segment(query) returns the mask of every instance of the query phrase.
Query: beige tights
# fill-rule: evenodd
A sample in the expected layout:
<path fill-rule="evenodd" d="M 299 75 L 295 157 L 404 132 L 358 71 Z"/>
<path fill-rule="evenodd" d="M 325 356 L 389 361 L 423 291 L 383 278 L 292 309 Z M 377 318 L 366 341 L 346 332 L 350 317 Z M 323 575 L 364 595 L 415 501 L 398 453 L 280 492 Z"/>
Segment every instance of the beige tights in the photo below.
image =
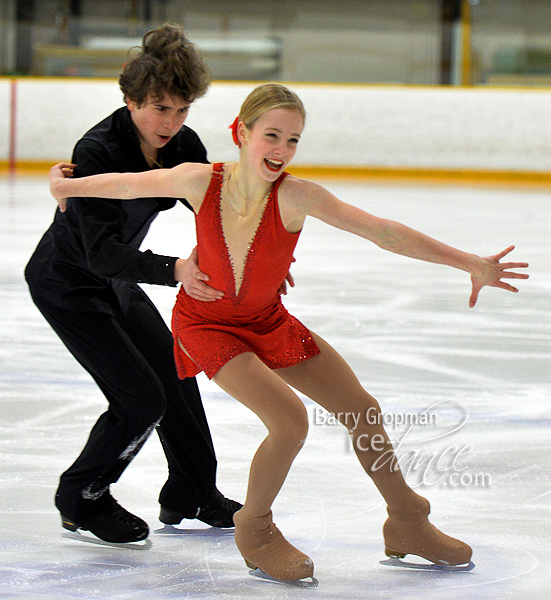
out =
<path fill-rule="evenodd" d="M 407 484 L 400 470 L 392 444 L 382 424 L 381 412 L 378 402 L 364 390 L 357 378 L 347 363 L 330 345 L 317 335 L 312 334 L 322 353 L 309 360 L 287 369 L 276 371 L 286 382 L 338 417 L 341 422 L 349 430 L 354 450 L 364 470 L 372 479 L 385 500 L 389 508 L 397 512 L 408 512 L 417 509 L 424 504 L 421 499 Z M 369 420 L 365 417 L 369 409 Z"/>
<path fill-rule="evenodd" d="M 313 575 L 313 566 L 309 558 L 287 542 L 272 523 L 270 507 L 284 482 L 293 461 L 305 441 L 308 429 L 307 413 L 302 402 L 289 386 L 299 390 L 333 414 L 348 428 L 359 461 L 386 501 L 389 518 L 383 527 L 387 555 L 402 557 L 409 553 L 417 554 L 434 562 L 451 565 L 468 563 L 472 552 L 469 546 L 440 532 L 427 519 L 430 509 L 428 501 L 415 493 L 407 484 L 399 469 L 393 448 L 380 419 L 380 409 L 376 400 L 365 391 L 348 365 L 333 348 L 317 335 L 312 334 L 321 350 L 320 354 L 290 368 L 271 371 L 252 353 L 241 354 L 222 367 L 214 379 L 217 384 L 256 413 L 268 429 L 268 434 L 259 447 L 251 463 L 248 489 L 243 509 L 235 514 L 236 542 L 248 564 L 253 564 L 281 579 L 296 579 Z M 368 409 L 373 418 L 365 419 Z"/>
<path fill-rule="evenodd" d="M 267 367 L 252 352 L 239 355 L 223 366 L 213 379 L 225 391 L 256 413 L 268 430 L 268 434 L 258 448 L 251 463 L 247 493 L 242 513 L 252 517 L 264 515 L 270 511 L 273 502 L 285 480 L 292 463 L 305 441 L 308 430 L 308 417 L 307 412 L 301 400 L 278 375 Z"/>
<path fill-rule="evenodd" d="M 416 510 L 422 503 L 419 496 L 407 485 L 399 469 L 392 445 L 381 422 L 373 413 L 381 414 L 377 401 L 364 390 L 346 362 L 333 348 L 317 335 L 313 334 L 321 351 L 319 355 L 289 368 L 271 371 L 252 353 L 241 354 L 225 365 L 213 379 L 219 386 L 257 414 L 268 430 L 268 435 L 258 449 L 251 464 L 245 511 L 251 515 L 262 515 L 268 512 L 287 475 L 289 469 L 305 440 L 308 429 L 307 413 L 302 402 L 289 385 L 302 392 L 330 412 L 340 416 L 341 422 L 349 429 L 354 449 L 363 468 L 372 479 L 390 508 L 397 512 Z M 374 419 L 367 421 L 365 415 L 369 408 Z M 356 428 L 351 413 L 358 415 Z"/>

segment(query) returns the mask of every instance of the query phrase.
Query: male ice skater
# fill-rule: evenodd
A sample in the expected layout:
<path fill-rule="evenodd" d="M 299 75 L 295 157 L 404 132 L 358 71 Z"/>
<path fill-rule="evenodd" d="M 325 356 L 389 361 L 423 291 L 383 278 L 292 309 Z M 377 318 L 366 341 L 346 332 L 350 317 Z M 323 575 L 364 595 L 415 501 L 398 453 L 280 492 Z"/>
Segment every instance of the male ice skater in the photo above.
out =
<path fill-rule="evenodd" d="M 171 332 L 151 301 L 137 284 L 142 283 L 175 286 L 181 280 L 189 293 L 201 300 L 214 300 L 219 294 L 200 280 L 202 276 L 194 262 L 138 250 L 157 213 L 174 207 L 176 200 L 157 197 L 133 202 L 92 199 L 72 199 L 66 212 L 57 211 L 53 222 L 40 241 L 24 272 L 35 304 L 75 358 L 91 374 L 109 402 L 108 410 L 99 417 L 79 458 L 62 474 L 55 499 L 66 530 L 86 529 L 107 542 L 132 542 L 145 539 L 149 532 L 146 522 L 122 508 L 110 494 L 110 484 L 115 483 L 156 427 L 168 462 L 169 476 L 159 495 L 161 522 L 177 525 L 183 518 L 196 518 L 214 527 L 233 527 L 232 515 L 242 505 L 223 496 L 216 488 L 216 456 L 195 378 L 179 381 L 174 364 Z M 186 161 L 207 162 L 206 150 L 197 135 L 184 124 L 190 104 L 205 93 L 210 81 L 208 72 L 196 50 L 177 26 L 165 25 L 144 35 L 142 50 L 126 64 L 118 82 L 127 104 L 90 129 L 76 145 L 73 155 L 76 177 L 106 172 L 143 171 L 161 166 L 170 167 Z"/>

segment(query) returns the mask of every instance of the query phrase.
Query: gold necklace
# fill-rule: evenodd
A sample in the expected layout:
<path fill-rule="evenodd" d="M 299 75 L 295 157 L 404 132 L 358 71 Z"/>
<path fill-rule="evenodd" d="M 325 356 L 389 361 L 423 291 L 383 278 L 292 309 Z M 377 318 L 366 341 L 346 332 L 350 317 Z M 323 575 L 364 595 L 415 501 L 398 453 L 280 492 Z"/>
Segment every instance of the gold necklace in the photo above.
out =
<path fill-rule="evenodd" d="M 163 168 L 163 160 L 162 155 L 161 153 L 160 163 L 152 157 L 150 156 L 147 157 L 149 161 L 150 161 L 154 164 L 151 165 L 151 168 L 153 168 L 153 166 L 157 166 L 159 168 Z"/>
<path fill-rule="evenodd" d="M 233 171 L 229 171 L 226 188 L 228 192 L 230 206 L 235 213 L 243 217 L 247 216 L 247 206 L 248 198 L 242 195 L 239 190 L 236 178 L 233 178 L 233 186 L 235 189 L 235 195 L 230 188 L 230 182 L 232 179 Z M 269 194 L 271 187 L 271 185 L 261 199 L 257 202 L 250 203 L 253 206 L 259 206 Z"/>

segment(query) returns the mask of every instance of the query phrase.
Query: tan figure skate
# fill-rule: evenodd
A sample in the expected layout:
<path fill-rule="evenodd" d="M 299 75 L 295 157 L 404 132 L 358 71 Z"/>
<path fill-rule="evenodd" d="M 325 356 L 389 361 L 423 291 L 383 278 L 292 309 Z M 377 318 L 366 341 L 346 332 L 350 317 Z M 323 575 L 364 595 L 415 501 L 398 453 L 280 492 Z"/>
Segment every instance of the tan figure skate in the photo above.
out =
<path fill-rule="evenodd" d="M 471 562 L 472 550 L 468 545 L 439 531 L 436 527 L 429 522 L 430 505 L 427 499 L 422 498 L 424 506 L 417 510 L 409 513 L 396 513 L 388 509 L 389 517 L 385 523 L 383 529 L 385 544 L 385 553 L 390 559 L 382 564 L 411 568 L 462 571 L 471 570 L 475 565 Z M 400 560 L 408 554 L 417 555 L 433 563 L 432 565 L 411 563 Z"/>
<path fill-rule="evenodd" d="M 271 511 L 267 514 L 260 517 L 248 518 L 240 516 L 242 511 L 238 511 L 233 516 L 235 527 L 235 540 L 238 548 L 245 561 L 246 565 L 251 569 L 250 574 L 262 578 L 303 587 L 317 587 L 318 581 L 313 577 L 314 567 L 311 559 L 288 542 L 273 522 Z"/>

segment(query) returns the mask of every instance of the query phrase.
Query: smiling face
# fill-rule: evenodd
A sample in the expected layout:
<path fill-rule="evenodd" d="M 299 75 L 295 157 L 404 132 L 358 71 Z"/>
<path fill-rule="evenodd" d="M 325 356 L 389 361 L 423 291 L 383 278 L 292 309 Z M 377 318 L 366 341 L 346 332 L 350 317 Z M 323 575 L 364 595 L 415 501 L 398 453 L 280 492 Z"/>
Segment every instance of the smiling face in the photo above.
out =
<path fill-rule="evenodd" d="M 304 127 L 304 119 L 298 110 L 282 108 L 277 108 L 265 112 L 255 121 L 250 131 L 242 121 L 239 125 L 239 134 L 243 145 L 242 152 L 246 152 L 248 161 L 256 174 L 266 181 L 275 181 L 294 157 L 301 134 Z"/>
<path fill-rule="evenodd" d="M 165 94 L 160 98 L 154 98 L 150 95 L 147 96 L 145 102 L 139 106 L 133 101 L 127 98 L 127 104 L 133 122 L 136 127 L 142 151 L 146 159 L 156 159 L 158 150 L 166 145 L 170 140 L 182 127 L 188 114 L 190 104 L 182 99 Z"/>

